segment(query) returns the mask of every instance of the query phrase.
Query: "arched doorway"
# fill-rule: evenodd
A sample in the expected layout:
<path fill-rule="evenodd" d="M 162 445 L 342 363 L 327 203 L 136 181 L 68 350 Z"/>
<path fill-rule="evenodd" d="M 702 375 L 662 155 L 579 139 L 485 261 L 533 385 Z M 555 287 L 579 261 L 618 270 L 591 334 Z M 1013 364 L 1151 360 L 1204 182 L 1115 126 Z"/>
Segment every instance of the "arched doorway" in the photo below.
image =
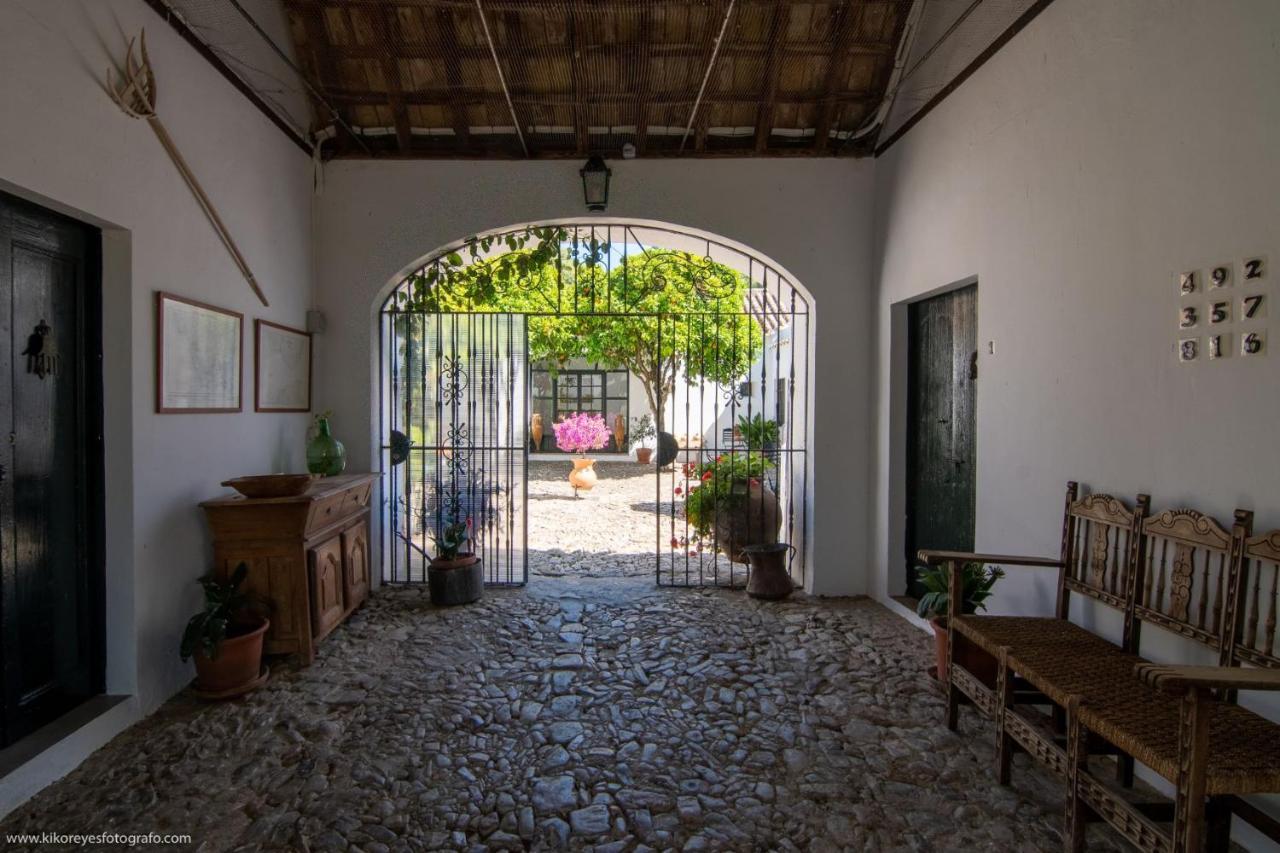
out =
<path fill-rule="evenodd" d="M 379 417 L 377 426 L 383 476 L 383 582 L 422 583 L 433 531 L 452 520 L 470 519 L 491 585 L 519 585 L 529 580 L 528 478 L 530 454 L 546 450 L 553 420 L 572 409 L 602 416 L 612 434 L 604 445 L 619 454 L 629 447 L 645 413 L 655 421 L 660 466 L 653 469 L 653 572 L 659 586 L 739 586 L 748 576 L 732 537 L 753 541 L 776 539 L 795 545 L 789 564 L 794 581 L 804 584 L 811 526 L 812 299 L 781 267 L 748 248 L 706 233 L 662 223 L 602 220 L 535 223 L 486 232 L 434 251 L 393 282 L 378 312 Z M 609 374 L 622 372 L 644 391 L 624 398 L 608 390 Z M 533 447 L 531 419 L 543 415 L 543 444 Z M 596 358 L 586 371 L 571 363 L 586 354 Z"/>

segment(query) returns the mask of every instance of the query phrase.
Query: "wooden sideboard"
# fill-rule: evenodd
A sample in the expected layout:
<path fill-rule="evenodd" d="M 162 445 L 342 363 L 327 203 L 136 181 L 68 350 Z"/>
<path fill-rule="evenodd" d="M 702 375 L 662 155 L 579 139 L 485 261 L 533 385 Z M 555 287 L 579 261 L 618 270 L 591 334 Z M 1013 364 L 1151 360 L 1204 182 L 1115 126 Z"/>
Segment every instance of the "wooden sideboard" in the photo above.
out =
<path fill-rule="evenodd" d="M 369 557 L 369 498 L 376 474 L 347 474 L 316 480 L 302 496 L 286 498 L 248 499 L 236 494 L 202 502 L 214 541 L 215 572 L 226 577 L 242 562 L 248 566 L 247 588 L 272 602 L 271 625 L 265 639 L 264 651 L 269 654 L 299 653 L 306 664 L 313 662 L 317 644 L 366 599 L 370 586 Z"/>

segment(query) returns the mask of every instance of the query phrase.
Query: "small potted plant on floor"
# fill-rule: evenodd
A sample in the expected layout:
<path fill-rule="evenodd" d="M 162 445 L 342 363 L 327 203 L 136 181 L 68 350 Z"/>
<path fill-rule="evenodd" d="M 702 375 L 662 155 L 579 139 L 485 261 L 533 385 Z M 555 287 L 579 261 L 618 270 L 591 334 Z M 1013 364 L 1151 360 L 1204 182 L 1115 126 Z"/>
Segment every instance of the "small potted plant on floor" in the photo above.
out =
<path fill-rule="evenodd" d="M 946 680 L 948 626 L 947 621 L 950 600 L 948 564 L 917 567 L 917 576 L 926 591 L 917 604 L 917 614 L 931 622 L 935 633 L 936 677 L 940 680 Z M 985 602 L 990 596 L 996 582 L 1004 576 L 1004 570 L 997 566 L 988 567 L 979 562 L 966 562 L 961 565 L 963 597 L 961 608 L 962 614 L 973 614 L 986 609 Z M 979 676 L 984 681 L 993 681 L 995 673 L 994 662 L 988 654 L 965 644 L 958 649 L 959 660 L 964 668 Z"/>
<path fill-rule="evenodd" d="M 653 448 L 644 443 L 656 437 L 656 429 L 651 415 L 645 414 L 632 420 L 632 427 L 630 435 L 631 443 L 631 449 L 635 451 L 637 462 L 646 466 L 651 463 Z"/>
<path fill-rule="evenodd" d="M 573 468 L 568 477 L 576 497 L 580 490 L 590 491 L 599 480 L 593 467 L 596 460 L 586 457 L 588 451 L 602 449 L 610 438 L 610 432 L 602 416 L 594 413 L 576 413 L 553 425 L 557 447 L 563 451 L 574 454 Z"/>
<path fill-rule="evenodd" d="M 447 523 L 443 524 L 435 536 L 430 537 L 436 549 L 436 555 L 430 561 L 428 567 L 428 582 L 430 598 L 433 604 L 440 606 L 454 606 L 473 602 L 481 598 L 483 591 L 483 569 L 481 558 L 468 549 L 473 530 L 473 521 L 470 516 L 461 521 L 455 513 Z"/>
<path fill-rule="evenodd" d="M 270 623 L 266 615 L 269 607 L 258 595 L 240 590 L 248 574 L 247 564 L 240 563 L 229 578 L 221 579 L 211 574 L 200 579 L 205 599 L 204 610 L 190 618 L 182 637 L 179 653 L 183 662 L 194 658 L 197 673 L 196 692 L 206 698 L 221 699 L 242 695 L 266 681 L 267 671 L 262 665 L 263 640 Z"/>

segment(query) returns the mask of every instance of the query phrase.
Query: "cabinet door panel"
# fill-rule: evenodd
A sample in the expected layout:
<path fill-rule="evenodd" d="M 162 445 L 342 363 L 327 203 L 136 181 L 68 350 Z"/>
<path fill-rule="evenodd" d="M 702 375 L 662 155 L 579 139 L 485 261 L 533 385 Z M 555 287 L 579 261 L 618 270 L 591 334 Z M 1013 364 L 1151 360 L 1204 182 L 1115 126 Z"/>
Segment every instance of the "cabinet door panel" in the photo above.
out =
<path fill-rule="evenodd" d="M 335 538 L 311 550 L 309 557 L 311 573 L 311 602 L 313 635 L 317 640 L 327 634 L 342 620 L 344 613 L 344 603 L 342 573 L 342 550 L 340 538 Z"/>
<path fill-rule="evenodd" d="M 366 521 L 363 521 L 344 532 L 341 537 L 344 557 L 344 587 L 347 607 L 354 610 L 367 596 L 370 582 L 369 571 L 368 528 Z"/>

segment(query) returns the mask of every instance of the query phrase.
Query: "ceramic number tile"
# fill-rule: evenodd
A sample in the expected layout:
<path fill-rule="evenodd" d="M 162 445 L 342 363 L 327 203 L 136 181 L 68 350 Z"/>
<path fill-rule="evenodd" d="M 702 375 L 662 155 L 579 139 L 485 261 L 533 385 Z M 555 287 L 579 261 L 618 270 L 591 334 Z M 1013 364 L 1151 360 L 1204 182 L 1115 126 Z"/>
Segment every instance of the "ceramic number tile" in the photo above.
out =
<path fill-rule="evenodd" d="M 1254 255 L 1244 259 L 1241 265 L 1241 279 L 1244 284 L 1260 283 L 1268 277 L 1268 258 L 1264 255 Z"/>
<path fill-rule="evenodd" d="M 1256 357 L 1266 354 L 1266 334 L 1264 330 L 1259 329 L 1240 332 L 1240 352 L 1243 357 Z"/>
<path fill-rule="evenodd" d="M 1209 273 L 1209 289 L 1218 289 L 1229 286 L 1232 282 L 1233 274 L 1232 264 L 1223 264 L 1212 267 Z"/>
<path fill-rule="evenodd" d="M 1239 317 L 1242 321 L 1261 320 L 1267 317 L 1267 294 L 1261 293 L 1250 293 L 1241 297 L 1239 301 Z"/>
<path fill-rule="evenodd" d="M 1232 336 L 1228 333 L 1210 335 L 1206 340 L 1206 349 L 1209 360 L 1218 360 L 1230 357 L 1232 350 L 1231 340 Z"/>
<path fill-rule="evenodd" d="M 1200 309 L 1198 305 L 1185 305 L 1179 308 L 1179 319 L 1178 321 L 1179 329 L 1185 330 L 1197 327 L 1200 321 Z"/>
<path fill-rule="evenodd" d="M 1197 293 L 1199 289 L 1199 277 L 1197 271 L 1188 271 L 1180 274 L 1178 278 L 1179 295 L 1186 296 L 1193 295 Z"/>
<path fill-rule="evenodd" d="M 1181 338 L 1178 342 L 1178 357 L 1180 362 L 1185 363 L 1190 363 L 1198 360 L 1200 355 L 1200 340 L 1197 336 L 1188 338 Z"/>
<path fill-rule="evenodd" d="M 1219 325 L 1229 322 L 1231 318 L 1231 310 L 1232 304 L 1229 299 L 1214 300 L 1210 302 L 1208 308 L 1208 321 L 1210 325 Z"/>

